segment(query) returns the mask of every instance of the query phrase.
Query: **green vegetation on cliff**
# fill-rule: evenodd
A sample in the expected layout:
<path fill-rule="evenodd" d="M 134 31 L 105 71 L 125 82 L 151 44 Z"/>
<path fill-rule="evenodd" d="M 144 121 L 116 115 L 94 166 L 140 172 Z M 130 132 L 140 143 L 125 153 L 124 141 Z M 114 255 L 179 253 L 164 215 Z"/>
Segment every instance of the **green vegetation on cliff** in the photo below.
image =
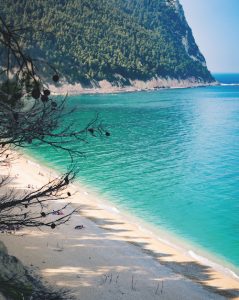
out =
<path fill-rule="evenodd" d="M 122 76 L 126 84 L 128 79 L 141 79 L 145 80 L 157 76 L 185 79 L 193 77 L 202 82 L 213 81 L 211 74 L 207 69 L 205 61 L 194 40 L 191 30 L 186 22 L 182 8 L 177 0 L 70 0 L 52 0 L 48 1 L 38 0 L 0 1 L 0 13 L 7 22 L 21 28 L 28 28 L 23 34 L 29 51 L 34 57 L 43 58 L 58 68 L 70 82 L 88 82 L 93 79 L 98 80 L 106 79 L 113 81 Z"/>

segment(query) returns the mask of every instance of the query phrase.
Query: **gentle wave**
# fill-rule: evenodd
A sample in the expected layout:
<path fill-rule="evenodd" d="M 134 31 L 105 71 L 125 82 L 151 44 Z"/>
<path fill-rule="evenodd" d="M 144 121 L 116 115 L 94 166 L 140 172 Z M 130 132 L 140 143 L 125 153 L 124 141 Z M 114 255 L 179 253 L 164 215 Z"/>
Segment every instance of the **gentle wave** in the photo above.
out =
<path fill-rule="evenodd" d="M 98 204 L 98 207 L 110 212 L 117 213 L 115 214 L 120 214 L 120 210 L 119 210 L 115 207 L 103 204 Z"/>
<path fill-rule="evenodd" d="M 192 258 L 201 263 L 204 265 L 209 266 L 216 270 L 222 271 L 222 272 L 231 276 L 237 279 L 239 279 L 239 275 L 238 275 L 233 271 L 228 268 L 227 268 L 222 265 L 216 263 L 212 261 L 207 258 L 197 254 L 194 251 L 190 250 L 189 249 L 188 253 Z"/>
<path fill-rule="evenodd" d="M 220 83 L 221 86 L 239 86 L 239 83 Z"/>

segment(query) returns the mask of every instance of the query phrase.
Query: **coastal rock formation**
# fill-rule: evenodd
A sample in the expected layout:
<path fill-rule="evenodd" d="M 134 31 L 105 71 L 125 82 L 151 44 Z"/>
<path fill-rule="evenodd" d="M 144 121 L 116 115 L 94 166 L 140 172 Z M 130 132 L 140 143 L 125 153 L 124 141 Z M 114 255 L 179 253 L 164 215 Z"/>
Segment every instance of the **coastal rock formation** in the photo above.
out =
<path fill-rule="evenodd" d="M 195 41 L 191 30 L 186 21 L 183 8 L 178 0 L 99 0 L 55 0 L 54 2 L 25 0 L 19 1 L 10 0 L 0 2 L 1 14 L 7 23 L 14 24 L 19 28 L 27 28 L 32 27 L 32 31 L 22 31 L 26 44 L 27 51 L 33 56 L 47 61 L 64 74 L 64 83 L 79 84 L 84 88 L 101 88 L 102 82 L 108 82 L 111 87 L 118 87 L 133 86 L 137 82 L 146 82 L 149 87 L 153 81 L 159 83 L 153 88 L 162 87 L 161 81 L 178 82 L 180 87 L 183 82 L 190 82 L 195 86 L 199 84 L 210 84 L 215 81 L 206 66 L 206 62 Z M 49 71 L 44 65 L 42 74 L 47 78 Z"/>
<path fill-rule="evenodd" d="M 19 300 L 17 299 L 35 300 L 44 299 L 51 300 L 60 299 L 58 300 L 73 299 L 71 295 L 68 290 L 64 289 L 57 288 L 53 286 L 45 285 L 37 274 L 28 268 L 23 265 L 19 259 L 14 256 L 9 255 L 7 249 L 4 244 L 0 240 L 0 300 Z"/>
<path fill-rule="evenodd" d="M 12 299 L 16 299 L 18 295 L 20 296 L 23 292 L 27 294 L 27 291 L 30 291 L 32 287 L 27 270 L 17 258 L 13 256 L 8 255 L 7 250 L 3 243 L 0 240 L 0 299 L 5 299 L 4 295 L 6 295 Z"/>

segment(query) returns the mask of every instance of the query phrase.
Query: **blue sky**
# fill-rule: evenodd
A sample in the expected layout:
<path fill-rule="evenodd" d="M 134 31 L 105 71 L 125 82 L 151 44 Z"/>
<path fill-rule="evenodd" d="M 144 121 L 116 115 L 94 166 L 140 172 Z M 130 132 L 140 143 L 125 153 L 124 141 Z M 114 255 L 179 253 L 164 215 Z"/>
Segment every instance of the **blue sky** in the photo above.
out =
<path fill-rule="evenodd" d="M 230 72 L 239 73 L 239 0 L 180 0 L 180 2 L 183 6 L 187 20 L 191 28 L 192 28 L 195 39 L 201 51 L 206 59 L 208 67 L 212 72 Z"/>

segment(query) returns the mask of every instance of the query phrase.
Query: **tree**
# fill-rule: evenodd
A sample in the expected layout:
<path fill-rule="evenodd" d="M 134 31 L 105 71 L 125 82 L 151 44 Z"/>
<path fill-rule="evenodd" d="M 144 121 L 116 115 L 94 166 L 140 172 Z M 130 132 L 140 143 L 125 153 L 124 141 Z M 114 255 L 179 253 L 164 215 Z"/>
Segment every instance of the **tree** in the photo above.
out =
<path fill-rule="evenodd" d="M 98 0 L 84 1 L 75 0 L 67 1 L 63 0 L 45 1 L 23 0 L 19 1 L 9 0 L 0 2 L 0 11 L 8 22 L 24 27 L 31 27 L 28 32 L 23 33 L 24 38 L 28 43 L 28 49 L 34 53 L 34 57 L 41 56 L 62 71 L 67 81 L 72 83 L 79 82 L 90 88 L 92 79 L 97 81 L 105 79 L 113 83 L 118 81 L 118 75 L 122 76 L 127 80 L 133 79 L 149 80 L 155 77 L 165 77 L 186 79 L 194 76 L 198 79 L 202 78 L 204 82 L 210 82 L 214 80 L 205 66 L 205 61 L 194 40 L 191 30 L 183 16 L 183 12 L 175 8 L 174 4 L 164 0 L 133 0 L 129 1 L 121 0 Z M 43 24 L 49 35 L 44 35 L 39 29 Z M 187 64 L 188 68 L 175 69 L 182 62 Z M 126 80 L 127 86 L 131 83 Z M 184 45 L 187 39 L 187 47 Z"/>
<path fill-rule="evenodd" d="M 65 199 L 71 196 L 70 192 L 66 190 L 70 182 L 75 178 L 77 170 L 74 165 L 74 155 L 81 155 L 80 151 L 73 151 L 67 145 L 73 139 L 77 139 L 85 143 L 87 134 L 95 136 L 104 134 L 109 137 L 109 132 L 105 131 L 99 122 L 97 117 L 88 124 L 81 130 L 76 132 L 72 130 L 71 124 L 66 127 L 59 126 L 59 122 L 66 113 L 64 109 L 67 96 L 60 99 L 53 96 L 42 78 L 46 76 L 48 79 L 50 76 L 55 83 L 59 81 L 60 75 L 54 67 L 43 60 L 32 58 L 29 54 L 24 51 L 24 44 L 21 38 L 21 32 L 27 29 L 15 28 L 7 24 L 1 16 L 0 18 L 0 49 L 1 53 L 0 104 L 0 167 L 7 169 L 9 165 L 14 159 L 12 150 L 16 148 L 24 147 L 46 143 L 55 148 L 66 151 L 71 158 L 71 163 L 67 172 L 58 178 L 51 180 L 43 186 L 37 189 L 20 193 L 8 188 L 10 181 L 10 177 L 8 174 L 2 177 L 0 181 L 0 229 L 14 229 L 25 226 L 37 227 L 44 226 L 49 226 L 53 229 L 57 226 L 68 221 L 70 217 L 75 211 L 73 208 L 70 213 L 55 217 L 54 222 L 48 217 L 52 212 L 47 209 L 47 202 L 61 199 Z M 60 209 L 56 213 L 68 206 L 66 205 Z"/>

